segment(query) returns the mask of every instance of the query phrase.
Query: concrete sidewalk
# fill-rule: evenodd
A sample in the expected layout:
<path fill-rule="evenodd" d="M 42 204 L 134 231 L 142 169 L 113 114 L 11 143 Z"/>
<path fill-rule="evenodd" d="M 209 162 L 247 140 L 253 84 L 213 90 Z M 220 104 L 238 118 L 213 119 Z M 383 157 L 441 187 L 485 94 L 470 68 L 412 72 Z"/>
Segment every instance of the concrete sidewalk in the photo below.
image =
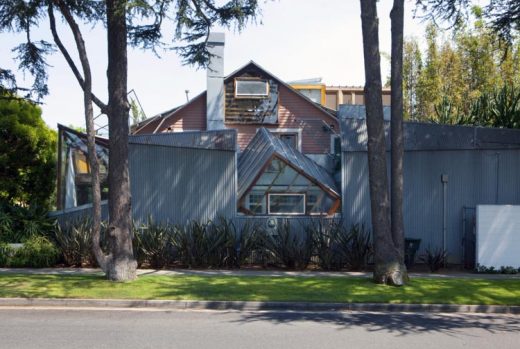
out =
<path fill-rule="evenodd" d="M 198 270 L 190 269 L 157 270 L 151 269 L 138 269 L 138 275 L 190 275 L 213 276 L 257 276 L 280 277 L 372 277 L 372 272 L 336 272 L 314 271 L 293 271 L 254 269 L 213 270 L 203 269 Z M 0 273 L 33 274 L 67 275 L 82 274 L 102 274 L 102 270 L 95 268 L 43 268 L 39 269 L 25 268 L 0 268 Z M 444 273 L 419 273 L 413 272 L 409 274 L 411 278 L 454 278 L 477 279 L 520 279 L 520 274 L 483 274 L 454 271 Z"/>

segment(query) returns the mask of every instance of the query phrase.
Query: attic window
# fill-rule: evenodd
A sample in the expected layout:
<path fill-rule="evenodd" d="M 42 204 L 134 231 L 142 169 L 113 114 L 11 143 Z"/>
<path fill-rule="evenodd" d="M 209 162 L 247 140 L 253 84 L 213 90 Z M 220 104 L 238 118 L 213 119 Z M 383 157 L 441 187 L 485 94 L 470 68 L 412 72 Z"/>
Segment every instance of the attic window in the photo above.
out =
<path fill-rule="evenodd" d="M 268 97 L 269 93 L 269 85 L 267 80 L 259 79 L 254 79 L 237 78 L 235 81 L 235 97 L 240 98 L 263 98 Z"/>

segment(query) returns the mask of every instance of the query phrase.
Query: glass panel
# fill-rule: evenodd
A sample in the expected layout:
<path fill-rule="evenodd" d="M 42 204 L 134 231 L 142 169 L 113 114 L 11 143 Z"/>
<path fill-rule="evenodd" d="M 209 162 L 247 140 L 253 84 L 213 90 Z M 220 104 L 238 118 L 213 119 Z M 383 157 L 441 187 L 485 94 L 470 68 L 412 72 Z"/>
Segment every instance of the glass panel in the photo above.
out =
<path fill-rule="evenodd" d="M 307 213 L 312 214 L 320 214 L 327 213 L 332 206 L 333 200 L 330 196 L 320 189 L 316 187 L 310 190 L 307 197 L 307 201 L 306 205 Z"/>
<path fill-rule="evenodd" d="M 284 164 L 280 161 L 276 159 L 273 159 L 268 166 L 266 170 L 266 172 L 273 173 L 278 173 L 282 168 Z"/>
<path fill-rule="evenodd" d="M 75 152 L 74 150 L 75 167 L 76 173 L 81 174 L 85 174 L 89 173 L 89 169 L 86 157 L 82 152 L 76 150 Z"/>
<path fill-rule="evenodd" d="M 295 134 L 280 134 L 279 137 L 283 142 L 287 144 L 296 149 L 297 149 L 297 135 Z"/>
<path fill-rule="evenodd" d="M 305 194 L 269 194 L 269 214 L 305 214 Z"/>
<path fill-rule="evenodd" d="M 265 202 L 263 193 L 251 193 L 250 195 L 249 193 L 248 204 L 248 209 L 255 214 L 265 214 L 264 203 Z"/>
<path fill-rule="evenodd" d="M 267 81 L 263 80 L 240 80 L 236 79 L 236 96 L 268 96 L 268 86 Z"/>
<path fill-rule="evenodd" d="M 300 94 L 301 93 L 316 103 L 321 104 L 321 89 L 299 89 Z"/>

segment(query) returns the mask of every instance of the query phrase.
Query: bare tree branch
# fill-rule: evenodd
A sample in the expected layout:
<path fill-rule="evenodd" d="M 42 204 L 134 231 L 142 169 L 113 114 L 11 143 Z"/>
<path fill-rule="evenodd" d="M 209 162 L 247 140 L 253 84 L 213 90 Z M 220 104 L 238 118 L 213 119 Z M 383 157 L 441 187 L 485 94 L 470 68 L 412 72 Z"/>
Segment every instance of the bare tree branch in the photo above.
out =
<path fill-rule="evenodd" d="M 48 11 L 51 32 L 55 42 L 68 64 L 76 78 L 82 89 L 85 90 L 85 82 L 82 76 L 68 51 L 63 44 L 57 32 L 53 8 L 53 6 L 49 4 Z M 86 52 L 84 44 L 81 33 L 70 12 L 64 5 L 62 1 L 55 1 L 53 2 L 59 6 L 60 6 L 60 11 L 66 19 L 73 32 L 77 44 L 78 41 L 77 37 L 79 34 L 79 39 L 83 44 L 82 46 L 85 56 Z M 102 113 L 107 114 L 107 105 L 101 101 L 98 97 L 91 93 L 92 101 L 100 108 Z M 63 8 L 61 7 L 65 7 L 65 13 Z M 72 21 L 72 25 L 70 21 Z"/>

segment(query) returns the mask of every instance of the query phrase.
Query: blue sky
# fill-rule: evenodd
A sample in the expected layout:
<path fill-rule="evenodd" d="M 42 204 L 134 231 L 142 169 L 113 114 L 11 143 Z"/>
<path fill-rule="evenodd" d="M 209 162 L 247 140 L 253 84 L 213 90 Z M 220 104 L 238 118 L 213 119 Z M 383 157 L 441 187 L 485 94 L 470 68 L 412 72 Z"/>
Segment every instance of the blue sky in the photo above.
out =
<path fill-rule="evenodd" d="M 248 25 L 240 34 L 226 29 L 225 68 L 226 74 L 253 60 L 278 77 L 287 81 L 320 76 L 327 85 L 364 85 L 364 75 L 359 0 L 275 0 L 262 3 L 262 15 L 255 24 Z M 129 50 L 129 89 L 135 90 L 147 115 L 150 116 L 184 103 L 186 99 L 185 90 L 193 97 L 205 90 L 206 80 L 205 71 L 182 65 L 174 51 L 161 52 L 161 58 L 157 58 L 153 53 L 136 50 Z M 48 58 L 50 94 L 42 101 L 43 118 L 48 125 L 55 128 L 57 123 L 83 126 L 84 122 L 81 91 L 61 53 L 57 52 Z M 94 93 L 106 101 L 106 42 L 104 29 L 87 27 L 83 28 L 86 44 L 93 73 Z M 380 21 L 380 47 L 383 52 L 390 52 L 390 23 L 389 16 L 392 0 L 380 0 L 378 6 Z M 16 36 L 11 33 L 2 33 L 0 37 L 2 44 L 0 50 L 0 67 L 17 70 L 10 49 L 23 40 L 23 36 Z M 405 35 L 421 37 L 425 23 L 413 18 L 413 1 L 406 1 Z M 33 34 L 33 40 L 42 39 L 53 42 L 45 21 Z M 59 29 L 69 50 L 74 51 L 72 38 L 65 26 L 61 25 Z M 389 74 L 389 62 L 382 60 L 383 77 Z M 30 80 L 24 81 L 21 72 L 18 76 L 20 85 L 30 85 Z"/>

